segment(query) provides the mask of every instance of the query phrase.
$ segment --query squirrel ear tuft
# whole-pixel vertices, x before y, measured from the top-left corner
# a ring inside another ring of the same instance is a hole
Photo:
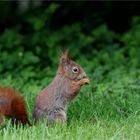
[[[65,63],[69,64],[70,63],[69,50],[67,49],[64,53],[63,51],[60,58],[60,62],[62,63],[66,62]]]

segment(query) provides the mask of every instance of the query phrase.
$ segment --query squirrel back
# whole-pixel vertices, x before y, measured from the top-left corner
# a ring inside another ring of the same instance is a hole
[[[3,121],[3,118],[6,117],[10,118],[13,123],[15,122],[16,123],[28,124],[30,125],[30,123],[28,119],[28,115],[26,109],[26,104],[24,99],[21,95],[20,93],[13,89],[5,87],[0,87],[0,123],[4,122]]]
[[[33,112],[33,118],[37,121],[43,118],[46,118],[48,122],[48,123],[52,123],[56,120],[58,120],[61,122],[65,122],[66,120],[66,112],[68,103],[76,97],[82,85],[89,83],[89,80],[86,74],[81,66],[75,62],[71,60],[69,56],[68,51],[65,51],[60,58],[59,66],[55,77],[49,86],[42,90],[40,94],[37,96]]]

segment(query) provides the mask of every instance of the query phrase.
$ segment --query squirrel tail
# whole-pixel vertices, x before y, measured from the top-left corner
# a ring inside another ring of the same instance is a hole
[[[12,105],[11,103],[12,108],[11,106],[12,110],[12,114],[13,118],[17,119],[16,120],[16,123],[19,122],[17,123],[22,123],[24,125],[29,124],[27,125],[31,125],[28,118],[28,114],[26,108],[26,104],[24,98],[22,96],[18,96],[12,100]],[[11,121],[15,121],[14,119]]]

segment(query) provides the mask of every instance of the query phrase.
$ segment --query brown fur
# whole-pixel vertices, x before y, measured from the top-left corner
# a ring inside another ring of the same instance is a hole
[[[11,118],[12,122],[21,123],[25,125],[26,124],[30,124],[28,118],[28,116],[26,110],[25,102],[24,98],[19,94],[21,93],[19,93],[13,89],[4,87],[0,87],[0,125],[3,121],[3,118],[6,117]]]
[[[64,52],[66,53],[63,53],[60,59],[60,61],[57,73],[54,79],[50,85],[41,91],[41,93],[37,96],[33,112],[33,118],[37,121],[43,118],[47,118],[48,122],[48,123],[52,123],[58,120],[61,122],[65,122],[66,120],[66,115],[67,107],[68,103],[76,97],[82,85],[89,83],[89,79],[87,78],[86,74],[80,65],[79,65],[75,62],[71,60],[68,54],[68,51]],[[74,72],[75,67],[77,70],[77,72]]]

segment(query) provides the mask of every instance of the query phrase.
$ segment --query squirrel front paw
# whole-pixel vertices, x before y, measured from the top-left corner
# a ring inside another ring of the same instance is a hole
[[[83,78],[85,79],[82,79],[76,82],[77,84],[81,86],[85,84],[89,84],[89,82],[90,82],[88,78]]]

